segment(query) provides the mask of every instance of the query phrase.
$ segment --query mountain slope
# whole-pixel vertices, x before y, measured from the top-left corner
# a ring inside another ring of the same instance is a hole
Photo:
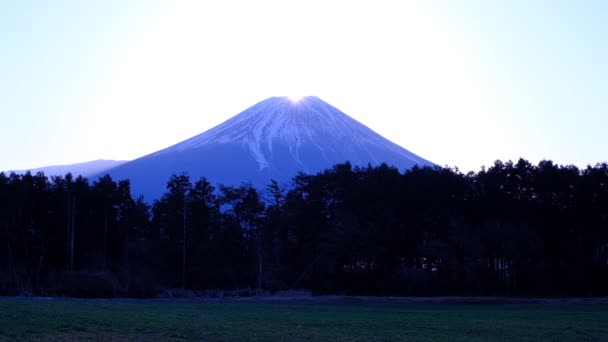
[[[7,171],[7,173],[13,172],[18,174],[22,174],[29,171],[34,174],[41,172],[48,176],[62,176],[68,173],[71,173],[75,176],[81,175],[84,177],[90,177],[99,174],[126,163],[127,161],[106,160],[101,159],[87,162],[64,165],[58,165],[48,166],[25,170],[15,170]]]
[[[305,97],[296,103],[285,97],[273,97],[256,104],[223,123],[199,135],[172,146],[117,167],[108,172],[116,179],[130,178],[135,195],[142,194],[148,199],[159,197],[164,191],[169,176],[174,173],[186,172],[194,179],[205,176],[214,184],[220,183],[237,185],[243,182],[252,182],[255,186],[264,187],[272,177],[281,182],[287,181],[300,171],[314,173],[339,163],[349,161],[354,165],[378,164],[384,162],[403,170],[416,165],[434,165],[428,161],[391,142],[317,97]]]

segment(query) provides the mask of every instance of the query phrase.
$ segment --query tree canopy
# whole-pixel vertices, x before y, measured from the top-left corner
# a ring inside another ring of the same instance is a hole
[[[285,189],[273,180],[266,189],[256,189],[249,185],[215,187],[204,178],[192,181],[186,173],[169,178],[165,195],[151,204],[132,198],[129,180],[117,181],[106,175],[90,183],[86,178],[69,175],[48,178],[43,174],[0,174],[0,295],[30,294],[84,296],[157,296],[163,289],[180,288],[196,291],[249,288],[258,292],[305,288],[317,293],[340,293],[358,295],[502,295],[533,296],[604,296],[608,294],[608,167],[606,163],[581,169],[544,160],[535,166],[522,158],[515,163],[498,161],[477,173],[464,174],[453,168],[416,167],[403,172],[387,165],[355,167],[346,162],[314,175],[299,173]]]

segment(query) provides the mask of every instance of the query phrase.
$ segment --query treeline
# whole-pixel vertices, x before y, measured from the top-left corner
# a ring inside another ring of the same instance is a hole
[[[7,175],[0,173],[0,295],[30,294],[68,296],[155,296],[167,289],[182,289],[203,294],[211,290],[250,289],[249,293],[264,293],[287,289],[308,289],[318,294],[333,293],[360,295],[493,295],[522,296],[608,296],[608,164],[582,169],[542,161],[536,166],[523,159],[516,163],[496,161],[494,165],[477,173],[463,174],[452,168],[414,168],[403,173],[387,165],[359,168],[343,163],[316,175],[298,174],[286,190],[273,181],[261,191],[248,185],[214,188],[206,179],[192,180],[185,174],[170,177],[165,194],[151,205],[131,196],[129,181],[113,181],[108,175],[90,183],[86,178],[70,176],[48,178],[43,174]]]

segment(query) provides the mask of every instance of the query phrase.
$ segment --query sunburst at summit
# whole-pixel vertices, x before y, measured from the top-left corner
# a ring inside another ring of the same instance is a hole
[[[291,102],[295,103],[299,103],[303,98],[303,96],[299,96],[295,95],[297,96],[288,96],[288,98]]]

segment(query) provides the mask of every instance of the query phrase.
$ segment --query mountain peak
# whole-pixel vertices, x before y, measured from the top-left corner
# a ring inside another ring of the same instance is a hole
[[[286,97],[271,97],[254,105],[223,123],[203,133],[169,148],[158,152],[158,154],[164,154],[202,148],[216,144],[240,144],[247,147],[257,163],[259,171],[269,167],[276,146],[286,147],[295,160],[301,167],[303,171],[310,171],[301,158],[301,154],[312,147],[322,153],[318,157],[329,161],[334,159],[327,156],[327,149],[337,144],[343,147],[343,143],[350,140],[358,144],[379,142],[381,137],[369,129],[319,98],[314,96],[301,97],[297,103]],[[370,162],[378,163],[377,160],[371,156]],[[329,141],[333,142],[325,146],[321,144]],[[332,154],[338,154],[338,151],[331,151]]]
[[[314,173],[346,161],[358,166],[375,165],[385,162],[402,170],[418,165],[434,165],[384,138],[367,127],[316,96],[305,96],[297,99],[285,96],[268,98],[248,108],[223,123],[185,141],[116,168],[111,175],[131,179],[135,190],[149,186],[137,182],[149,183],[153,180],[160,183],[152,187],[163,189],[170,174],[186,172],[193,178],[205,176],[213,183],[236,184],[249,181],[258,186],[265,186],[271,178],[281,181],[288,180],[300,171]],[[149,193],[147,189],[141,193]]]

